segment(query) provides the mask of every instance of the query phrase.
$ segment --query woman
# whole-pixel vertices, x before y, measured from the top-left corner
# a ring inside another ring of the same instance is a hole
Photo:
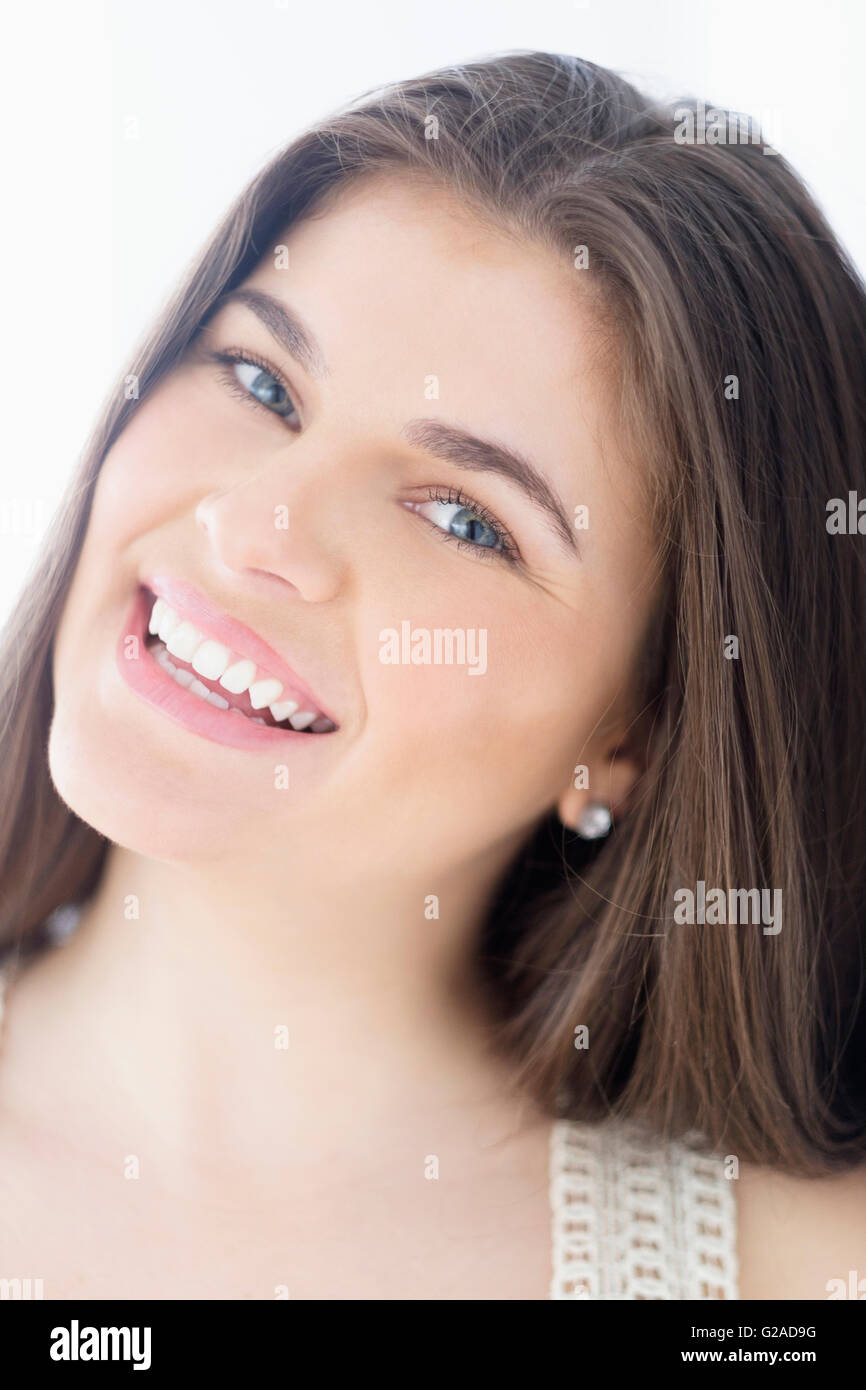
[[[862,719],[866,602],[862,535],[829,527],[831,501],[866,491],[863,449],[866,304],[860,282],[799,180],[755,132],[734,144],[689,120],[699,104],[662,108],[607,71],[567,56],[520,52],[433,73],[368,96],[296,140],[242,193],[110,398],[54,533],[6,633],[2,876],[8,991],[0,1080],[3,1266],[42,1275],[46,1297],[365,1298],[817,1298],[866,1263],[866,1160],[862,916],[866,875]]]

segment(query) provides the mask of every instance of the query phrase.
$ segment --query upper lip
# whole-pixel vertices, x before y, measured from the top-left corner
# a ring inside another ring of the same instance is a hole
[[[250,627],[227,614],[210,599],[186,582],[164,574],[156,574],[142,579],[142,584],[201,629],[205,635],[218,640],[240,656],[250,660],[283,683],[294,696],[305,698],[313,708],[329,718],[338,726],[339,721],[303,679],[291,668],[283,657]]]

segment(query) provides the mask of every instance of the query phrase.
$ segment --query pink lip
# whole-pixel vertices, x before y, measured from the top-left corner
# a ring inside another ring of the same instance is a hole
[[[121,678],[130,690],[178,724],[211,741],[240,749],[286,748],[291,744],[295,750],[303,744],[314,746],[328,741],[329,734],[315,734],[256,724],[252,720],[212,706],[180,686],[159,666],[146,646],[146,627],[151,607],[144,589],[140,588],[130,606],[116,649],[116,664]],[[235,630],[244,635],[250,630],[216,613],[212,622],[206,605],[199,599],[199,609],[181,599],[172,583],[177,605],[190,617],[200,616],[202,626],[236,650],[283,679],[299,693],[306,689],[280,660],[263,655],[271,649],[253,634],[252,651],[246,639],[243,645],[228,635]],[[137,637],[137,656],[127,657],[127,638]],[[158,593],[171,603],[167,586],[161,583]]]
[[[156,576],[142,580],[145,586],[201,629],[205,635],[221,642],[242,657],[247,658],[266,670],[267,674],[281,680],[293,696],[304,697],[311,707],[338,723],[310,688],[288,665],[271,646],[244,624],[222,613],[207,599],[185,582],[164,576]]]

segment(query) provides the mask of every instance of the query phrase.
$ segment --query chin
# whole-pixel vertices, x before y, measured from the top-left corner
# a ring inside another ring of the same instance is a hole
[[[169,861],[206,860],[224,856],[229,843],[236,847],[243,825],[232,826],[224,800],[217,795],[212,780],[196,791],[190,771],[155,754],[147,739],[133,737],[115,721],[100,722],[61,699],[56,706],[50,729],[47,751],[49,771],[58,795],[79,818],[113,843],[146,856]]]

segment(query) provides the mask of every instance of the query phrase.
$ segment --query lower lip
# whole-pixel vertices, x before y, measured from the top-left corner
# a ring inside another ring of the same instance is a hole
[[[122,680],[131,691],[177,724],[209,741],[240,749],[262,750],[306,744],[314,745],[328,739],[330,734],[311,734],[289,729],[285,731],[254,723],[245,716],[218,709],[178,685],[156,661],[146,643],[146,626],[151,605],[144,591],[140,589],[129,610],[116,649],[116,664]],[[130,636],[137,639],[136,656],[130,659],[125,653]]]

